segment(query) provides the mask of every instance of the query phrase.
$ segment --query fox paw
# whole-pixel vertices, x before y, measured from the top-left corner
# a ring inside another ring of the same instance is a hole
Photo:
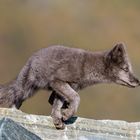
[[[62,117],[63,121],[66,121],[74,115],[74,111],[73,111],[69,109],[63,109],[62,112]]]
[[[62,119],[56,118],[52,120],[54,121],[53,122],[56,128],[57,129],[61,129],[61,130],[65,129],[65,125],[62,121]]]

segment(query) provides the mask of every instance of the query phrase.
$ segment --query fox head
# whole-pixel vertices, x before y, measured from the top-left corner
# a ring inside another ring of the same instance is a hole
[[[109,77],[109,80],[112,82],[122,85],[130,87],[136,87],[140,85],[140,81],[134,76],[131,64],[129,60],[126,52],[125,45],[123,43],[119,43],[115,45],[107,54],[105,58],[106,63],[106,67],[107,77]]]

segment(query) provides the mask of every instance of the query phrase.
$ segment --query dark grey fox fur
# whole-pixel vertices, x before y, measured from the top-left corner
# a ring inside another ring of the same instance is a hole
[[[82,49],[70,48],[62,46],[53,46],[46,48],[44,48],[33,54],[22,69],[16,79],[6,85],[0,86],[0,106],[7,107],[11,107],[15,106],[17,108],[21,108],[22,102],[35,94],[38,89],[52,90],[53,92],[49,101],[53,105],[52,112],[52,116],[56,127],[62,129],[64,128],[63,120],[65,121],[75,114],[78,108],[80,100],[79,93],[78,95],[77,91],[91,85],[99,83],[115,83],[130,87],[134,87],[139,86],[140,82],[133,74],[130,62],[129,61],[123,44],[119,43],[114,46],[114,48],[108,51],[100,52],[96,52],[86,51]],[[62,108],[64,108],[62,112],[61,111]]]

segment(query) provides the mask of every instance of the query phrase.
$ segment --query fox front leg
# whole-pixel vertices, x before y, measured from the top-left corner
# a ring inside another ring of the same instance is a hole
[[[55,104],[54,103],[54,101],[57,97],[58,101],[60,99],[62,99],[62,97],[58,96],[58,94],[54,91],[53,91],[50,96],[48,101],[50,104],[51,105]],[[65,102],[63,98],[63,103],[62,109],[64,109],[68,108],[69,104],[66,100]]]
[[[62,97],[58,96],[58,94],[54,91],[53,91],[50,96],[48,102],[52,105],[52,109],[51,116],[53,120],[54,126],[55,124],[56,129],[64,129],[65,127],[64,120],[63,122],[62,110],[62,108],[64,113],[64,109],[68,108],[69,103],[65,101],[64,100]]]
[[[65,127],[64,122],[62,120],[62,116],[61,109],[63,105],[63,101],[65,101],[61,98],[59,98],[55,92],[54,90],[52,94],[53,95],[55,95],[55,97],[53,101],[52,108],[51,116],[53,120],[54,126],[55,124],[56,129],[64,129]]]
[[[60,96],[64,99],[68,101],[66,102],[69,102],[69,105],[67,109],[64,109],[62,113],[64,114],[62,114],[63,116],[63,120],[65,121],[69,119],[71,117],[76,113],[80,102],[80,98],[78,93],[71,88],[69,84],[61,81],[53,81],[52,83],[51,81],[51,86],[53,90],[55,90],[58,94]]]
[[[51,105],[55,104],[54,103],[55,98],[57,98],[57,95],[55,91],[53,91],[50,96],[48,100],[48,101],[50,104]]]

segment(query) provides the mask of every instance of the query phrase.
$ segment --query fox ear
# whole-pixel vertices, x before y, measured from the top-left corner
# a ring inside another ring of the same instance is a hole
[[[109,53],[107,55],[107,61],[112,62],[119,64],[123,62],[124,61],[124,57],[126,53],[125,49],[125,45],[123,43],[119,43],[115,45],[111,51],[109,51]]]

